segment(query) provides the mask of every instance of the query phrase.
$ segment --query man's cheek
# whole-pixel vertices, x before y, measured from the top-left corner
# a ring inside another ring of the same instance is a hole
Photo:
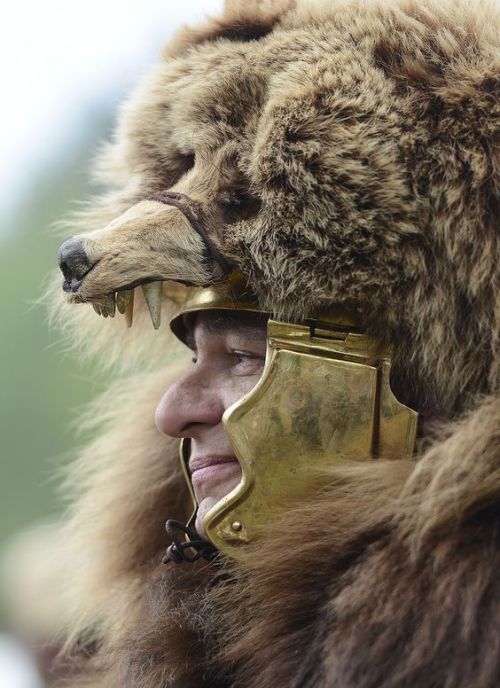
[[[234,376],[232,386],[229,406],[239,400],[253,389],[258,383],[262,375],[263,369],[263,365],[259,365],[249,374],[238,376]]]

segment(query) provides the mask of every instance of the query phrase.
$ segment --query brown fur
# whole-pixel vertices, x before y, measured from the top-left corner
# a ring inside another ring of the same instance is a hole
[[[79,491],[68,528],[77,566],[73,637],[88,633],[101,647],[85,668],[81,685],[150,688],[182,686],[381,688],[492,688],[500,683],[499,579],[500,407],[499,61],[499,16],[493,4],[485,1],[337,0],[300,3],[228,3],[226,16],[182,33],[165,52],[167,57],[123,108],[115,140],[102,155],[98,173],[115,188],[77,220],[89,254],[101,262],[74,298],[84,301],[136,280],[175,277],[201,284],[221,277],[216,267],[202,262],[203,243],[179,210],[145,199],[167,189],[183,193],[205,209],[210,236],[222,254],[243,272],[265,306],[279,315],[302,317],[321,305],[340,301],[360,308],[371,334],[395,346],[394,385],[399,397],[442,425],[434,434],[424,425],[426,447],[417,463],[370,462],[330,470],[310,502],[292,504],[235,565],[162,567],[158,563],[165,546],[161,526],[167,517],[185,517],[175,446],[154,432],[153,408],[172,373],[165,370],[166,334],[148,331],[141,303],[132,335],[122,335],[117,322],[90,320],[82,307],[62,311],[90,351],[104,351],[110,364],[132,357],[137,376],[111,392],[95,413],[106,409],[107,426],[75,470]],[[138,365],[142,357],[155,372],[146,375]]]

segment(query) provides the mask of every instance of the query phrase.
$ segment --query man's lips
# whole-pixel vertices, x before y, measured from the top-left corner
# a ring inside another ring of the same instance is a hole
[[[221,464],[238,463],[235,456],[228,456],[208,455],[210,456],[195,457],[191,457],[189,463],[189,467],[191,474],[192,474],[199,470]]]

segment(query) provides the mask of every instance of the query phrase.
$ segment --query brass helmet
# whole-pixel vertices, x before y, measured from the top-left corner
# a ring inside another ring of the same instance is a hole
[[[268,313],[266,359],[261,379],[251,391],[225,411],[222,420],[242,470],[241,482],[209,510],[204,519],[204,531],[214,548],[235,558],[240,546],[258,537],[259,530],[285,502],[310,492],[321,470],[333,464],[348,461],[369,461],[377,458],[398,459],[411,457],[414,450],[418,414],[398,401],[392,392],[389,381],[391,362],[389,350],[383,349],[364,333],[356,315],[334,305],[299,323],[273,319],[273,313]],[[169,325],[180,341],[186,341],[186,315],[201,311],[222,310],[264,313],[238,273],[232,274],[226,282],[206,288],[186,287],[182,306]],[[197,509],[188,466],[189,454],[188,443],[184,442],[181,448],[181,462],[193,502],[194,511],[186,529],[187,539],[180,543],[171,525],[166,527],[175,542],[169,553],[172,559],[178,559],[181,551],[193,546],[205,556],[207,550],[193,528]]]

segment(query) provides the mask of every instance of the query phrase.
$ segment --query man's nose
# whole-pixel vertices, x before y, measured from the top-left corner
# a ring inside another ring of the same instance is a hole
[[[198,434],[208,426],[215,426],[221,421],[224,410],[223,404],[216,391],[211,385],[202,382],[196,372],[192,371],[186,375],[168,389],[160,400],[156,410],[155,419],[157,427],[162,433],[174,437],[190,437],[196,439]]]

